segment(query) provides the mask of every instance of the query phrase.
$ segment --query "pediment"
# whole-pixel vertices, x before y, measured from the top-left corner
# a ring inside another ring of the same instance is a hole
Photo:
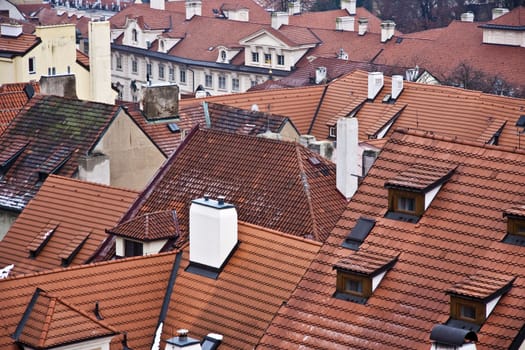
[[[285,47],[290,47],[275,36],[270,33],[264,29],[262,29],[240,40],[240,44],[244,46],[264,46],[279,47],[283,48]]]

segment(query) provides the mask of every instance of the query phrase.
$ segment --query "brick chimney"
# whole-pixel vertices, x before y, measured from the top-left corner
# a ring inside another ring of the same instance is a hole
[[[195,264],[213,271],[217,271],[221,269],[238,243],[237,212],[233,205],[225,202],[223,197],[218,197],[217,200],[210,199],[207,195],[202,198],[193,200],[190,206],[189,230],[190,250],[189,256],[190,264]]]

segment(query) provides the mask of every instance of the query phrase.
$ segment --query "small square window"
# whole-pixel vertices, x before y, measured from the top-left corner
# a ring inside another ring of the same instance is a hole
[[[125,252],[124,252],[126,257],[138,256],[142,256],[143,254],[143,246],[141,242],[133,241],[129,240],[125,240]]]
[[[404,197],[401,196],[397,198],[397,211],[414,212],[415,210],[415,200],[414,198]]]
[[[345,291],[351,293],[362,295],[363,291],[363,285],[361,280],[356,280],[348,278],[346,278],[345,281]]]
[[[252,62],[259,62],[259,54],[256,52],[252,52]]]
[[[476,309],[475,307],[470,305],[460,304],[460,316],[462,319],[466,319],[475,320],[476,318]]]
[[[335,138],[336,136],[336,128],[335,126],[331,126],[330,128],[329,126],[329,137]]]

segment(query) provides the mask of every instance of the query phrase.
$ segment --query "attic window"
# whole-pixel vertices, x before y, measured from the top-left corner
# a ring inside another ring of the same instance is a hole
[[[514,277],[501,275],[496,275],[489,273],[478,273],[456,284],[446,292],[450,295],[450,319],[447,323],[447,325],[465,329],[469,329],[477,332],[493,310],[502,296],[504,294],[510,290]]]
[[[507,218],[507,234],[504,239],[504,242],[516,245],[525,246],[525,205],[520,205],[508,209],[504,211],[503,216]]]
[[[420,164],[416,164],[397,175],[396,177],[386,182],[384,187],[388,189],[388,211],[385,217],[392,219],[410,222],[417,222],[439,191],[441,187],[452,175],[455,167],[443,167],[431,165]]]
[[[55,222],[49,222],[39,233],[32,241],[27,247],[29,251],[31,258],[35,258],[40,253],[47,243],[51,238],[53,234],[56,230],[59,224]]]
[[[358,249],[370,232],[375,225],[376,221],[374,219],[370,219],[362,217],[360,217],[357,221],[355,225],[344,240],[342,246],[349,249],[356,250]]]
[[[136,241],[127,239],[124,239],[124,257],[142,256],[143,254],[143,243],[141,242]]]
[[[337,271],[336,290],[334,297],[336,298],[364,304],[379,284],[389,269],[391,269],[397,260],[397,256],[387,255],[380,253],[361,251],[357,251],[356,253],[346,258],[341,260],[332,267]]]
[[[180,130],[179,126],[175,123],[171,123],[167,124],[168,129],[173,133],[180,132]]]

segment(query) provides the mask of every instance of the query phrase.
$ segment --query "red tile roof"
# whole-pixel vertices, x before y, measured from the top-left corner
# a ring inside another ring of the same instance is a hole
[[[4,57],[11,58],[18,56],[22,56],[38,45],[41,41],[41,39],[31,34],[26,34],[24,33],[17,37],[0,36],[0,56]]]
[[[24,107],[17,117],[9,126],[0,138],[0,149],[14,154],[19,151],[23,151],[21,155],[13,160],[0,181],[0,206],[16,211],[20,211],[34,195],[40,186],[39,180],[42,175],[54,174],[71,177],[77,172],[79,157],[88,153],[119,110],[118,106],[53,96],[35,95]],[[30,142],[24,150],[20,149],[19,140]]]
[[[83,264],[88,260],[98,247],[107,237],[105,230],[115,225],[138,195],[135,191],[114,188],[58,176],[50,175],[44,183],[36,195],[13,224],[6,235],[0,243],[0,266],[15,264],[11,274],[16,275],[49,270],[62,266],[62,258],[66,259],[73,265]],[[36,257],[31,257],[27,247],[51,222],[56,228],[51,238]]]
[[[183,143],[159,171],[141,197],[128,212],[126,219],[139,215],[159,211],[176,209],[182,232],[187,232],[188,209],[191,199],[208,194],[213,197],[224,195],[227,201],[237,206],[240,220],[294,235],[322,241],[333,226],[346,201],[336,188],[335,181],[335,165],[315,153],[295,143],[272,140],[260,137],[238,135],[211,130],[197,129]]]
[[[3,322],[0,334],[0,348],[8,350],[17,349],[11,336],[18,326],[36,288],[41,288],[43,299],[36,308],[44,311],[45,303],[54,300],[62,303],[57,315],[69,315],[80,322],[56,322],[53,335],[64,334],[59,338],[55,335],[50,339],[66,343],[78,340],[85,331],[99,325],[120,332],[127,332],[127,345],[134,350],[150,350],[162,310],[163,302],[170,278],[174,284],[164,323],[160,346],[164,349],[166,339],[173,337],[175,329],[185,328],[190,330],[190,336],[201,338],[211,332],[224,335],[221,347],[228,349],[253,348],[262,335],[282,303],[286,301],[319,249],[320,243],[295,237],[239,222],[239,245],[217,279],[212,279],[184,271],[188,265],[188,245],[180,253],[167,253],[86,265],[0,280],[2,308],[0,312]],[[122,334],[113,339],[111,350],[121,349]],[[93,318],[97,303],[103,320],[96,322]],[[37,315],[35,310],[33,325],[45,319],[45,314]],[[88,315],[91,322],[86,322],[77,315]],[[68,307],[76,312],[69,312]]]
[[[518,6],[511,11],[493,20],[488,22],[489,25],[497,25],[511,27],[521,27],[522,31],[525,25],[525,6],[521,5],[523,6]]]
[[[262,339],[258,349],[280,349],[301,347],[307,349],[345,348],[364,349],[387,347],[394,349],[428,349],[430,333],[434,326],[448,322],[450,311],[450,291],[466,292],[467,284],[479,284],[479,297],[487,296],[507,283],[511,283],[509,291],[503,295],[478,332],[477,349],[509,349],[515,338],[521,345],[520,336],[524,321],[525,309],[521,301],[525,296],[523,247],[502,242],[507,233],[507,223],[502,214],[505,209],[523,202],[523,194],[515,186],[525,180],[525,153],[492,146],[481,146],[475,143],[460,142],[427,133],[400,131],[392,135],[347,207],[341,218],[290,299],[281,309]],[[398,259],[364,305],[332,297],[336,288],[336,272],[332,268],[339,260],[354,256],[358,253],[340,246],[361,215],[374,219],[376,223],[359,249],[380,256],[400,254]],[[384,186],[385,181],[392,178],[414,163],[442,164],[459,167],[450,179],[440,190],[418,223],[410,223],[384,218],[388,205],[388,191]]]
[[[2,133],[16,116],[22,108],[28,101],[30,97],[28,95],[23,89],[28,85],[32,87],[35,93],[39,93],[39,84],[36,82],[31,82],[29,83],[13,83],[0,85],[0,134]]]
[[[153,255],[145,257],[78,266],[0,280],[0,298],[2,305],[0,312],[3,327],[0,333],[0,348],[7,350],[18,350],[12,337],[37,287],[53,297],[59,298],[65,303],[79,312],[93,317],[97,301],[99,306],[99,312],[104,319],[99,322],[120,332],[127,332],[128,347],[137,350],[150,350],[170,275],[174,265],[175,254]],[[86,322],[75,323],[67,321],[54,324],[54,334],[63,334],[60,339],[54,337],[50,340],[68,343],[78,340],[78,336],[85,332]],[[122,349],[122,334],[113,339],[113,350]],[[43,315],[39,315],[41,320]]]
[[[165,211],[149,213],[134,218],[128,221],[121,223],[118,226],[105,230],[110,234],[134,239],[146,242],[157,240],[170,239],[174,239],[180,235],[179,227],[175,211],[167,210]]]

